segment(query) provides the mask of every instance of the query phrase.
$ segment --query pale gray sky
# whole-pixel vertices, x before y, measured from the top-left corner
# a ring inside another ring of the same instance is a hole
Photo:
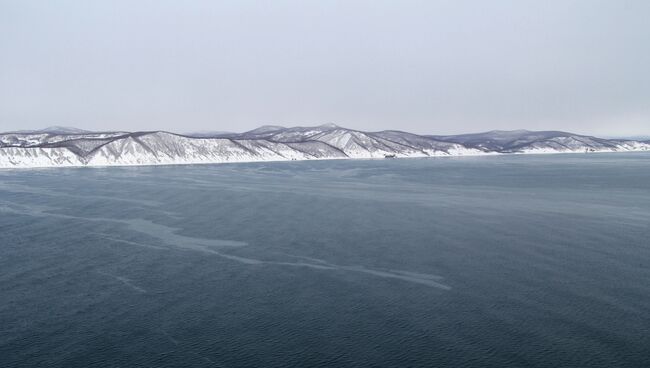
[[[0,131],[65,125],[94,130],[145,130],[162,129],[182,132],[204,130],[245,131],[263,124],[312,125],[330,122],[363,130],[401,129],[418,133],[445,134],[501,129],[556,129],[607,136],[650,134],[650,0],[466,1],[375,1],[239,1],[114,1],[0,0]]]

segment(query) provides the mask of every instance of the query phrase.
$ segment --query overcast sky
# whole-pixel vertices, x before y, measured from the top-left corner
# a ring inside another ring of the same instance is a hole
[[[650,135],[650,0],[572,1],[458,1],[350,1],[112,1],[0,0],[0,131],[62,125],[94,130],[245,131],[264,124],[292,126],[330,123],[363,130],[401,129],[418,133],[444,134],[503,129],[556,129],[607,136]]]

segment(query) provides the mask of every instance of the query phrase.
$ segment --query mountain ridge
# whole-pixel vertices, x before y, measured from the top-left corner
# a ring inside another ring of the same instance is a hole
[[[422,135],[396,130],[369,132],[346,128],[330,123],[311,127],[286,127],[267,125],[242,133],[217,132],[202,134],[182,134],[165,131],[144,131],[128,132],[122,131],[92,132],[74,128],[51,127],[41,130],[0,133],[0,168],[75,166],[105,166],[183,164],[330,159],[404,157],[427,157],[538,153],[650,151],[650,141],[642,141],[622,139],[608,139],[559,131],[495,130],[486,132],[455,135]]]

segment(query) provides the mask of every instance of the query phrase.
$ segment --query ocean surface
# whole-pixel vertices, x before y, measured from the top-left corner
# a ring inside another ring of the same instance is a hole
[[[650,367],[650,153],[615,153],[416,159],[327,161],[146,167],[0,170],[0,367],[613,367]]]

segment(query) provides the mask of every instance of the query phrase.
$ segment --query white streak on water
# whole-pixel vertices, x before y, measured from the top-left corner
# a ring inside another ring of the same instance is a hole
[[[145,219],[122,220],[105,218],[88,218],[48,212],[54,209],[41,206],[32,206],[28,207],[12,203],[11,206],[0,206],[0,212],[7,212],[31,216],[50,217],[79,220],[112,222],[126,225],[131,230],[148,235],[169,246],[168,248],[117,238],[102,236],[108,240],[134,245],[160,249],[176,249],[202,252],[218,256],[225,259],[248,265],[271,265],[293,267],[303,267],[317,270],[361,273],[378,277],[396,279],[446,290],[451,290],[450,286],[438,282],[442,277],[435,275],[424,274],[406,271],[392,270],[387,271],[370,269],[362,266],[347,266],[332,264],[323,260],[302,256],[284,255],[290,257],[303,259],[310,262],[290,262],[268,261],[224,253],[213,249],[218,248],[241,247],[247,245],[246,242],[216,239],[206,239],[183,236],[175,233],[177,229],[164,225],[157,224]],[[17,210],[16,207],[23,207]]]
[[[123,202],[132,203],[148,207],[158,207],[162,206],[162,203],[154,201],[130,198],[113,196],[92,195],[72,194],[35,187],[19,185],[17,184],[0,181],[0,190],[12,193],[17,193],[36,194],[45,196],[60,197],[83,199],[93,199]]]
[[[446,290],[451,290],[450,286],[441,283],[436,280],[443,280],[442,276],[398,270],[380,270],[370,269],[363,266],[345,266],[332,264],[324,260],[315,258],[302,256],[289,255],[287,256],[309,260],[317,264],[301,263],[283,263],[275,262],[275,264],[310,267],[311,268],[324,269],[362,273],[384,278],[391,278],[421,284]]]
[[[140,219],[133,219],[131,220],[114,220],[127,225],[132,230],[143,233],[166,242],[200,245],[204,247],[238,247],[247,246],[246,242],[230,240],[216,239],[208,239],[191,237],[180,235],[175,232],[179,229],[155,223],[148,220]],[[112,219],[104,219],[108,221]]]
[[[148,244],[130,241],[116,238],[107,235],[102,233],[95,233],[104,239],[109,240],[120,243],[139,246],[143,247],[156,249],[163,250],[167,250],[168,248],[155,245]]]
[[[157,239],[163,242],[172,242],[181,244],[194,245],[202,247],[238,247],[247,246],[246,242],[230,240],[197,238],[180,235],[176,233],[179,229],[164,225],[154,223],[151,221],[143,219],[137,219],[123,220],[110,218],[90,217],[83,217],[49,212],[57,209],[44,206],[39,206],[33,205],[27,206],[11,203],[9,206],[5,205],[0,206],[0,212],[7,212],[36,217],[51,217],[65,219],[70,219],[95,222],[105,222],[123,224],[130,230],[144,234]]]
[[[407,271],[397,270],[389,270],[390,272],[395,273],[401,274],[407,276],[417,278],[426,279],[439,280],[444,278],[441,276],[430,274],[420,273]]]
[[[431,276],[423,277],[416,277],[393,273],[391,272],[368,269],[362,266],[341,266],[341,269],[355,272],[359,272],[385,278],[391,278],[425,285],[442,289],[447,290],[451,290],[451,287],[448,286],[435,281],[431,280]]]
[[[136,285],[129,279],[128,278],[114,275],[99,271],[97,271],[97,273],[114,279],[131,288],[136,291],[140,292],[141,293],[145,293],[148,292],[144,289]]]

